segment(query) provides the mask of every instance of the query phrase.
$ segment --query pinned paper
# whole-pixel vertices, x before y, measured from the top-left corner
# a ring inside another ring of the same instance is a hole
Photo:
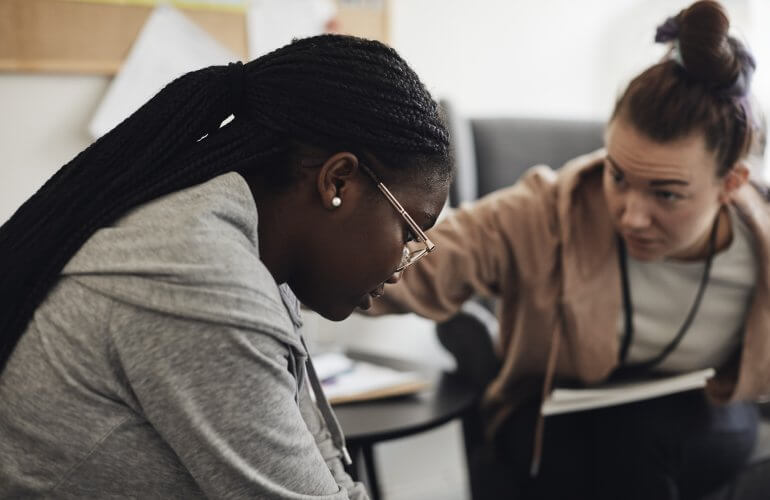
[[[171,81],[185,73],[213,65],[222,65],[240,59],[176,9],[166,6],[160,6],[154,10],[143,27],[125,62],[114,79],[90,123],[88,129],[94,139],[102,136],[129,116]]]
[[[331,0],[252,0],[247,11],[247,27],[249,51],[249,55],[252,59],[263,55],[289,43],[295,38],[302,38],[317,35],[325,32],[327,23],[336,15],[336,8]]]

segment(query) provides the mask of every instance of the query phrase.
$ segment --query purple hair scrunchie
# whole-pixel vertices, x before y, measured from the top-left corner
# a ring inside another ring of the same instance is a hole
[[[717,90],[716,93],[721,96],[733,98],[745,98],[750,92],[750,86],[753,75],[756,68],[756,62],[750,51],[740,43],[731,37],[729,37],[730,43],[740,66],[740,71],[735,80],[731,85]],[[670,16],[663,23],[656,28],[655,43],[662,43],[673,42],[673,46],[670,53],[670,59],[674,60],[679,66],[686,69],[682,57],[678,40],[680,29],[680,24],[675,16]]]
[[[680,28],[679,23],[676,18],[676,16],[672,16],[667,18],[665,22],[657,27],[655,38],[655,43],[665,43],[674,40],[678,37]]]
[[[738,46],[734,48],[736,57],[739,61],[740,67],[739,73],[735,81],[729,86],[719,91],[720,94],[727,97],[740,98],[747,97],[750,93],[751,83],[756,66],[756,62],[753,56],[749,50],[741,44],[733,42]]]

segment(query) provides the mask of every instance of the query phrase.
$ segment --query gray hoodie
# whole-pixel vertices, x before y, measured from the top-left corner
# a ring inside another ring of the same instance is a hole
[[[231,172],[200,185],[164,197],[133,210],[112,226],[98,230],[66,265],[58,282],[38,309],[0,377],[0,497],[109,498],[162,498],[367,499],[361,483],[353,483],[340,462],[347,454],[339,427],[322,394],[316,394],[318,406],[311,400],[313,370],[299,332],[301,325],[297,300],[286,285],[278,286],[258,256],[256,204],[243,177]]]

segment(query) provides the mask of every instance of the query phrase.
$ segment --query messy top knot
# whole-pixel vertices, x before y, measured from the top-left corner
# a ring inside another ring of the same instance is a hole
[[[663,61],[652,66],[633,79],[616,103],[611,119],[621,115],[641,132],[660,142],[669,142],[696,132],[704,133],[707,148],[715,153],[718,165],[717,175],[722,176],[749,152],[754,133],[754,123],[749,104],[750,83],[756,66],[755,60],[743,43],[728,34],[730,22],[722,6],[713,0],[701,0],[668,19],[657,30],[655,42],[671,42],[671,49]]]
[[[755,67],[754,59],[742,43],[735,38],[728,35],[730,22],[722,7],[716,2],[708,0],[696,3],[681,12],[676,18],[679,25],[677,40],[683,66],[690,75],[715,91],[725,93],[729,96],[740,97],[748,94],[751,80]]]

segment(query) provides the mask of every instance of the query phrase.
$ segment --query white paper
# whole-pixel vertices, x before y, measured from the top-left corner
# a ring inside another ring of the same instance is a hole
[[[425,382],[424,377],[416,372],[410,372],[398,371],[390,368],[361,361],[355,361],[353,367],[322,383],[323,390],[329,400],[333,403],[337,400],[356,396],[408,384],[417,384]]]
[[[336,8],[330,0],[252,0],[247,10],[247,33],[250,59],[256,58],[291,42],[293,38],[302,38],[317,35],[324,32],[326,23],[336,14]]]
[[[658,397],[669,394],[704,387],[708,379],[712,378],[716,372],[710,368],[689,373],[659,379],[611,384],[605,386],[585,389],[554,389],[549,398],[544,401],[541,409],[542,415],[550,415],[571,412],[616,405]]]
[[[240,59],[176,9],[168,6],[160,6],[154,10],[143,27],[126,60],[111,84],[89,125],[89,131],[93,137],[97,138],[109,131],[133,113],[167,84],[185,73],[213,65],[221,65]]]
[[[313,362],[318,378],[323,382],[328,380],[343,373],[350,371],[354,365],[354,361],[345,355],[340,353],[330,352],[314,356]]]

